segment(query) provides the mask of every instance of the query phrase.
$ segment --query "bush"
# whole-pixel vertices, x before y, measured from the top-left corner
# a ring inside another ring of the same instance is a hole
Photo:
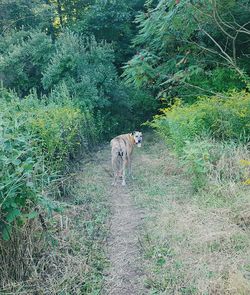
[[[39,92],[43,90],[41,80],[42,76],[42,72],[44,72],[54,50],[54,46],[50,37],[43,32],[37,30],[27,31],[22,30],[20,31],[14,31],[9,34],[0,35],[0,65],[1,79],[3,82],[5,87],[15,89],[21,97],[27,95],[31,89],[35,87]]]
[[[193,187],[196,191],[203,188],[209,184],[215,187],[224,187],[225,195],[229,188],[228,183],[236,188],[239,185],[247,184],[250,174],[248,163],[249,163],[250,154],[246,145],[242,144],[238,144],[231,141],[227,142],[219,142],[210,138],[197,138],[193,141],[187,141],[183,149],[181,157],[183,162],[187,168],[187,172],[191,176]],[[226,196],[230,196],[229,192]]]
[[[202,97],[195,103],[191,105],[182,105],[181,100],[176,100],[175,104],[171,107],[163,110],[163,114],[155,116],[151,125],[157,129],[174,147],[179,153],[184,148],[186,140],[192,140],[198,136],[206,135],[219,140],[232,140],[237,142],[250,140],[250,94],[245,92],[230,92],[225,99],[217,96],[211,97]]]
[[[163,109],[163,114],[155,116],[151,124],[166,140],[182,159],[192,179],[194,189],[197,190],[205,187],[209,182],[218,185],[223,185],[226,183],[247,183],[249,176],[249,172],[240,163],[249,159],[249,153],[245,144],[250,139],[250,94],[245,92],[230,92],[226,98],[214,97],[202,97],[195,103],[191,105],[183,105],[180,100],[176,100],[173,106]]]
[[[95,129],[93,126],[93,118],[89,112],[82,113],[79,108],[75,107],[70,100],[57,104],[46,100],[40,101],[32,95],[22,100],[13,97],[14,93],[7,98],[13,98],[8,100],[1,99],[1,104],[2,108],[0,116],[0,141],[2,147],[0,153],[0,181],[1,185],[0,202],[0,230],[4,239],[9,240],[13,224],[22,225],[29,219],[37,216],[37,206],[43,204],[52,205],[44,199],[43,194],[52,178],[55,180],[57,175],[62,174],[68,165],[70,159],[74,157],[81,148],[85,148],[90,139],[95,137]],[[1,96],[7,93],[5,90],[1,89]]]

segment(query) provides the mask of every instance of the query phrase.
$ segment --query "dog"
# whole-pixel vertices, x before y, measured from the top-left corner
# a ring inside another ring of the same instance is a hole
[[[117,184],[117,180],[121,175],[122,179],[122,185],[125,186],[126,184],[125,173],[126,175],[126,169],[128,166],[128,170],[130,177],[131,175],[131,163],[132,159],[131,157],[133,152],[134,146],[141,147],[142,139],[142,133],[138,131],[134,131],[134,132],[127,134],[123,134],[116,137],[112,139],[110,143],[111,147],[112,166],[114,174],[114,179],[112,185],[116,185]]]

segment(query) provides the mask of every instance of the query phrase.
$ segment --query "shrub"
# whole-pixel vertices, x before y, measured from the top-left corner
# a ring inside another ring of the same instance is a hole
[[[182,105],[181,100],[176,100],[175,104],[169,108],[164,109],[162,115],[155,116],[152,125],[154,127],[174,146],[177,151],[181,152],[187,140],[193,140],[196,136],[201,136],[205,134],[219,140],[233,140],[237,142],[249,140],[250,134],[250,94],[245,92],[231,92],[224,98],[215,96],[213,97],[202,97],[195,103],[191,105]]]
[[[183,162],[187,168],[187,172],[191,177],[194,189],[197,190],[204,188],[209,184],[215,187],[224,187],[225,195],[227,191],[229,196],[227,188],[229,183],[235,187],[247,184],[247,181],[250,175],[247,163],[249,162],[250,154],[246,145],[242,144],[238,144],[231,141],[227,142],[219,142],[210,138],[198,138],[193,141],[187,141],[183,149],[181,157]]]
[[[43,32],[37,30],[27,31],[22,30],[20,31],[14,31],[9,34],[0,35],[0,64],[1,80],[3,80],[5,87],[15,89],[21,97],[27,95],[32,88],[36,87],[37,90],[42,91],[42,84],[41,82],[42,74],[45,70],[49,61],[54,48],[51,38]]]
[[[21,100],[10,95],[11,99],[9,101],[1,98],[1,103],[2,109],[0,115],[0,140],[1,144],[0,159],[0,181],[1,185],[0,194],[0,230],[4,239],[9,239],[12,229],[13,224],[20,225],[24,224],[29,218],[33,218],[37,216],[37,206],[40,204],[51,206],[50,202],[44,199],[43,194],[52,178],[55,180],[57,175],[62,174],[68,165],[70,159],[75,156],[81,148],[85,148],[88,141],[94,137],[95,128],[92,127],[93,119],[89,112],[82,113],[79,108],[75,107],[70,100],[65,100],[62,104],[57,104],[46,100],[40,101],[33,95]],[[7,93],[2,89],[1,96]]]
[[[178,98],[170,108],[163,109],[163,114],[155,116],[151,124],[166,140],[182,159],[192,179],[194,189],[197,190],[206,186],[208,182],[222,186],[226,183],[233,183],[238,184],[243,182],[247,183],[249,175],[245,168],[240,163],[249,159],[249,153],[245,144],[250,139],[250,94],[245,92],[232,92],[227,95],[227,98],[215,97],[202,97],[195,103],[191,105],[183,105]]]
[[[39,192],[38,188],[41,187],[41,182],[44,175],[45,177],[43,166],[43,156],[37,154],[37,149],[34,144],[36,140],[30,133],[23,133],[22,130],[25,124],[25,117],[20,117],[17,119],[12,117],[11,113],[6,110],[1,116],[1,126],[0,139],[1,143],[0,164],[0,179],[1,185],[0,202],[1,206],[0,217],[0,230],[2,233],[4,239],[9,239],[12,229],[12,225],[15,220],[20,224],[24,223],[26,218],[34,217],[34,213],[30,207],[34,208],[34,204],[37,204],[39,196]]]

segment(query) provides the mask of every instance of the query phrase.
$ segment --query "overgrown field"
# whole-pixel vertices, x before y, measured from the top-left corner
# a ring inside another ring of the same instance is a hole
[[[163,114],[155,116],[154,120],[151,124],[166,140],[173,150],[180,156],[182,160],[188,167],[189,172],[193,180],[194,189],[200,190],[208,184],[214,186],[218,185],[220,187],[224,185],[224,189],[228,189],[228,183],[247,185],[249,182],[249,157],[250,119],[250,97],[249,93],[241,92],[225,93],[223,98],[219,97],[206,97],[200,98],[193,104],[182,104],[179,99],[169,108],[163,109]]]

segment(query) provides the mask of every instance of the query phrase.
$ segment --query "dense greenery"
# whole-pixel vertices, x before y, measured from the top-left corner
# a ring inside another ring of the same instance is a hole
[[[174,151],[182,158],[183,162],[187,165],[189,174],[193,180],[193,185],[196,190],[202,189],[207,183],[209,173],[218,166],[227,161],[232,163],[223,165],[219,170],[217,178],[222,181],[228,180],[238,182],[240,181],[246,184],[249,182],[249,173],[247,172],[249,163],[247,156],[247,152],[243,153],[239,152],[238,158],[234,159],[237,150],[242,150],[241,145],[249,142],[250,134],[250,97],[249,93],[241,92],[232,92],[223,98],[214,96],[200,98],[194,103],[190,105],[183,105],[181,101],[177,100],[170,108],[163,109],[163,114],[155,116],[153,121],[150,124],[163,136]],[[246,163],[240,167],[242,162]]]
[[[196,102],[191,105],[182,105],[181,101],[177,100],[171,107],[162,110],[163,115],[155,116],[153,121],[151,124],[154,126],[167,138],[168,142],[172,144],[177,151],[180,151],[185,145],[186,141],[191,141],[197,137],[206,136],[219,140],[229,140],[231,139],[237,142],[243,141],[244,142],[248,141],[250,137],[250,97],[249,93],[241,92],[240,93],[232,92],[223,98],[214,96],[212,97],[201,97]]]
[[[249,55],[249,37],[250,33],[249,14],[250,7],[248,1],[225,0],[198,1],[186,0],[175,1],[169,0],[161,0],[157,1],[146,1],[146,11],[139,13],[136,19],[139,31],[133,42],[137,50],[137,54],[125,64],[123,76],[127,84],[143,89],[148,88],[162,103],[162,113],[156,116],[150,125],[156,128],[189,167],[190,173],[194,180],[196,189],[200,189],[205,182],[198,180],[206,178],[208,172],[207,165],[213,165],[224,154],[219,151],[224,149],[229,144],[232,148],[231,158],[233,155],[234,145],[249,142],[250,131],[249,120],[249,76],[250,72]],[[217,145],[214,141],[221,144],[220,148],[216,149]],[[231,154],[226,152],[228,158]],[[217,154],[214,159],[213,154]]]
[[[42,213],[56,209],[52,196],[60,187],[72,164],[79,156],[84,157],[89,150],[118,134],[140,128],[141,124],[147,121],[166,139],[169,145],[187,165],[196,190],[205,187],[206,179],[216,173],[219,180],[226,180],[249,184],[248,174],[244,170],[249,168],[248,145],[250,134],[250,99],[249,95],[250,75],[249,43],[250,27],[249,17],[250,5],[248,0],[47,0],[2,0],[0,4],[0,131],[0,233],[6,244],[12,237],[11,232],[34,220]],[[243,170],[236,165],[237,160],[246,163]],[[226,157],[228,165],[216,168]]]
[[[51,181],[55,181],[65,173],[65,169],[78,153],[120,132],[135,129],[156,110],[157,103],[149,91],[137,89],[126,85],[119,79],[120,67],[134,52],[130,45],[136,26],[133,20],[138,10],[143,8],[143,1],[93,1],[66,1],[62,0],[34,1],[9,1],[3,0],[0,5],[0,66],[1,92],[1,140],[4,144],[1,154],[1,167],[3,171],[1,175],[2,188],[0,197],[1,211],[0,216],[2,233],[5,239],[9,238],[13,223],[23,224],[27,216],[37,217],[36,208],[45,202],[42,194]]]
[[[236,88],[245,88],[250,70],[248,55],[249,29],[249,1],[234,1],[215,0],[207,1],[199,0],[195,1],[187,0],[176,1],[170,0],[161,0],[159,1],[147,1],[146,10],[137,16],[137,22],[140,30],[133,42],[138,49],[137,54],[126,64],[124,75],[128,83],[131,83],[140,87],[148,87],[161,97],[166,98],[178,96],[190,102],[195,97],[201,94],[207,95]]]
[[[1,175],[0,173],[1,191],[0,199],[1,207],[1,215],[0,226],[4,239],[8,239],[12,229],[12,225],[15,220],[20,225],[24,223],[27,219],[37,217],[38,205],[47,207],[53,206],[50,202],[46,201],[46,187],[63,173],[69,163],[70,159],[75,158],[78,153],[85,148],[87,143],[91,143],[95,138],[97,132],[93,123],[93,119],[90,113],[83,113],[68,100],[60,104],[44,100],[40,101],[35,97],[30,96],[21,101],[13,95],[7,99],[8,93],[2,89],[1,93],[4,97],[1,98],[1,129],[0,138],[2,147],[0,154]]]

